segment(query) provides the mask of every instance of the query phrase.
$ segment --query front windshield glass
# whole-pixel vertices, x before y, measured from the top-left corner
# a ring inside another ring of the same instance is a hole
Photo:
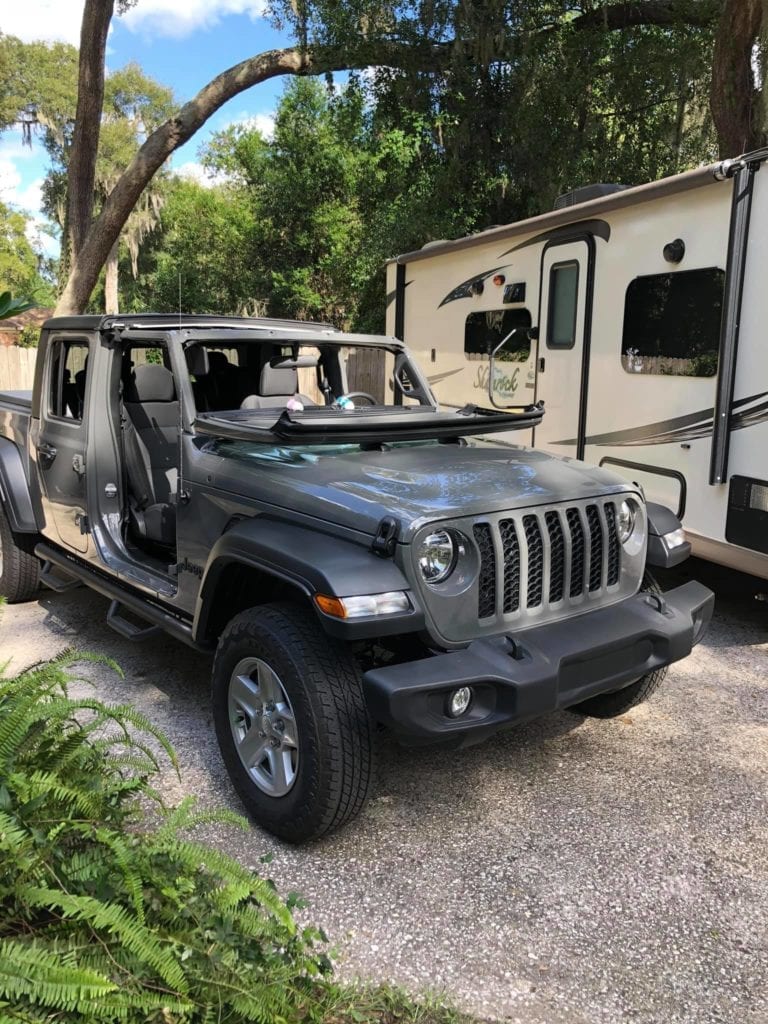
[[[332,408],[347,411],[417,405],[432,406],[434,401],[426,383],[405,351],[380,345],[332,343],[323,339],[316,342],[270,338],[269,340],[237,341],[228,340],[195,342],[185,349],[197,413],[239,419],[261,418],[288,410],[293,413],[320,408]]]

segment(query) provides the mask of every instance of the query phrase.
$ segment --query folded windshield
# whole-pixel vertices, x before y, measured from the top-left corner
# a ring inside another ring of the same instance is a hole
[[[457,437],[530,426],[541,419],[541,408],[529,406],[503,412],[472,407],[439,410],[428,382],[406,348],[394,339],[371,339],[366,343],[365,336],[350,336],[240,340],[208,338],[187,344],[186,355],[196,407],[195,429],[201,434],[233,439],[273,440],[292,444],[355,443],[373,445],[380,443]]]

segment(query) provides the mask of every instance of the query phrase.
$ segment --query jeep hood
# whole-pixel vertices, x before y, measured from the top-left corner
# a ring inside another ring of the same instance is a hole
[[[435,443],[397,445],[381,451],[366,451],[357,446],[274,447],[239,441],[218,440],[205,445],[205,458],[207,478],[213,486],[273,506],[373,535],[382,517],[392,515],[402,522],[401,539],[425,522],[594,497],[631,489],[627,482],[602,469],[524,448],[477,441],[466,446]]]

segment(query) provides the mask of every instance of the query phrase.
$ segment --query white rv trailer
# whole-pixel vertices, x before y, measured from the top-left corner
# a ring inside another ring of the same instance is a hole
[[[508,439],[608,467],[643,486],[648,499],[666,504],[681,516],[696,555],[768,579],[768,166],[767,149],[638,187],[590,186],[562,197],[550,213],[455,240],[429,243],[423,249],[396,257],[388,264],[387,327],[420,355],[438,401],[446,405],[521,405],[543,400],[546,412],[541,426]]]

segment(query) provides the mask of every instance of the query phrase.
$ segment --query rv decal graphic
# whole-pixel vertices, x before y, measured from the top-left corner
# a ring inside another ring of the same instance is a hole
[[[473,286],[483,283],[486,279],[503,270],[508,269],[504,266],[499,266],[476,275],[464,281],[449,292],[443,299],[437,308],[439,308],[453,301],[465,298],[471,298],[473,294]]]
[[[712,435],[714,415],[714,408],[709,408],[695,413],[626,430],[589,436],[584,440],[587,445],[626,447],[678,443]],[[760,401],[768,397],[768,391],[753,396],[734,401],[730,424],[731,430],[743,429],[768,420],[768,401]],[[577,438],[550,442],[561,445],[577,445]]]
[[[518,387],[521,366],[517,365],[508,375],[496,370],[493,380],[493,392],[502,398],[513,397]],[[489,389],[490,371],[490,364],[482,364],[478,366],[476,375],[471,387],[479,389],[488,394]]]
[[[539,234],[506,250],[500,255],[499,259],[518,250],[546,241],[553,242],[565,242],[571,239],[577,239],[586,234],[590,234],[607,242],[610,240],[611,232],[610,226],[606,221],[597,219],[581,221],[562,227],[552,229]]]
[[[456,374],[461,373],[463,368],[460,368],[428,376],[427,379],[430,384],[435,384],[439,383],[443,380]]]

